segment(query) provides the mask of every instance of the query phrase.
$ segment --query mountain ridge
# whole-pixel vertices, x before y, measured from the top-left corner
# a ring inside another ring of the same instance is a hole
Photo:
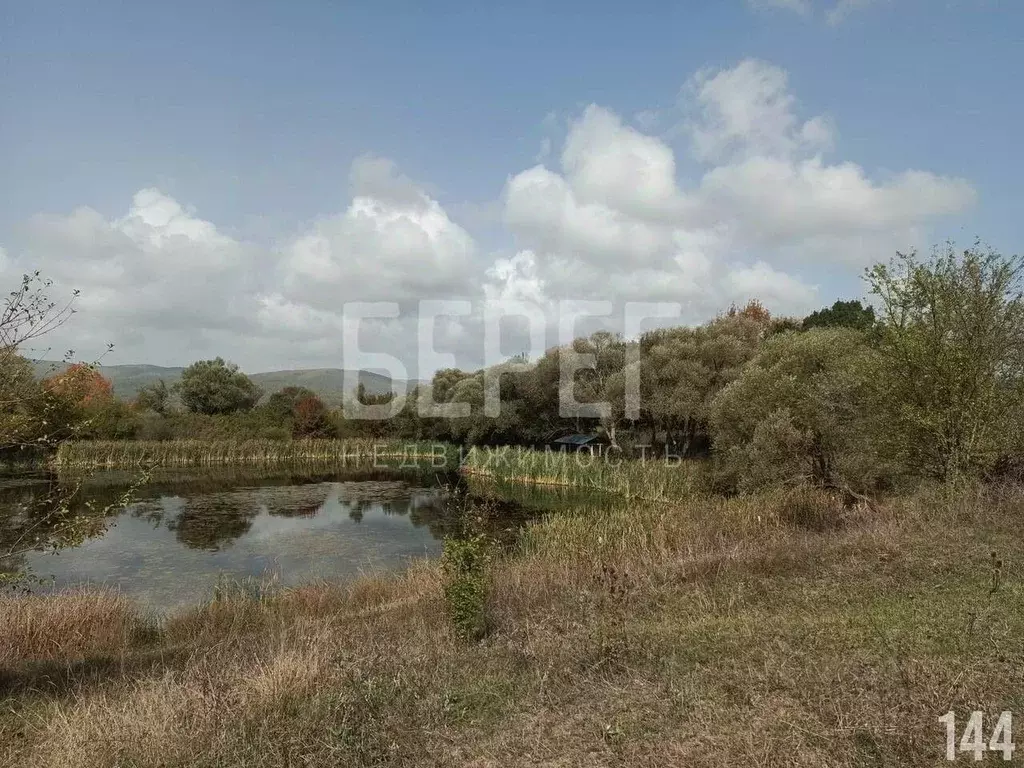
[[[247,374],[264,392],[264,397],[287,386],[303,386],[314,392],[329,406],[340,405],[347,393],[344,387],[346,370],[334,368],[315,368],[311,369],[286,369]],[[144,364],[123,364],[119,365],[97,365],[96,370],[111,382],[114,393],[117,397],[127,400],[133,399],[144,386],[155,383],[162,379],[170,388],[180,379],[185,367]],[[409,382],[391,379],[387,376],[370,371],[360,370],[357,377],[369,394],[380,394],[395,390],[400,394],[404,392]],[[61,372],[69,366],[67,362],[40,360],[33,363],[36,376],[42,378]]]

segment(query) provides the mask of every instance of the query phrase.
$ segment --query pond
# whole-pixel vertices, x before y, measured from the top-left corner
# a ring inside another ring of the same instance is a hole
[[[453,478],[376,469],[338,473],[163,470],[137,488],[128,506],[117,503],[134,480],[130,473],[98,472],[72,485],[33,475],[0,479],[0,552],[21,549],[35,536],[52,537],[39,522],[55,492],[65,495],[76,486],[70,507],[83,515],[88,529],[82,540],[55,553],[31,551],[6,561],[5,569],[25,568],[47,582],[34,590],[58,589],[85,583],[117,588],[144,605],[164,610],[209,600],[220,580],[269,579],[288,585],[316,580],[341,581],[365,574],[407,567],[412,559],[439,556],[444,536],[458,531],[462,521],[445,498]],[[517,526],[525,514],[516,508],[494,524],[505,528]],[[115,511],[105,518],[95,512],[109,506]]]

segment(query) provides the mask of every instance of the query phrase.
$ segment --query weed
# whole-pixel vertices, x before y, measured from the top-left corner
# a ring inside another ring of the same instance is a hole
[[[442,566],[445,576],[444,590],[445,604],[450,619],[457,633],[467,640],[478,640],[486,634],[489,628],[487,609],[491,547],[489,540],[484,534],[477,534],[467,537],[450,537],[445,540],[442,558]]]

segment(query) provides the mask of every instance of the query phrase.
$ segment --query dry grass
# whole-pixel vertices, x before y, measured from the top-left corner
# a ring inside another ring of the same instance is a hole
[[[900,499],[880,510],[844,509],[832,498],[770,497],[586,510],[551,518],[528,531],[520,553],[497,564],[490,603],[494,631],[479,644],[460,642],[445,622],[437,567],[425,563],[400,578],[366,580],[346,587],[321,584],[247,597],[240,593],[163,621],[156,639],[130,628],[146,625],[115,597],[33,598],[28,609],[13,601],[0,602],[0,621],[19,632],[18,650],[5,658],[10,689],[0,719],[0,764],[35,766],[333,766],[341,765],[926,766],[943,764],[944,731],[935,718],[949,710],[1024,711],[1024,673],[1019,662],[1024,636],[1019,543],[1024,532],[1024,493],[1008,488]],[[71,607],[84,627],[119,623],[124,629],[106,636],[87,629],[58,653],[37,638],[43,625],[74,635],[70,620],[55,618]],[[42,684],[82,658],[117,659],[102,670],[74,668],[58,685]],[[49,679],[39,671],[36,650],[55,668]],[[1002,563],[995,593],[993,549]],[[819,507],[805,525],[808,503]]]
[[[86,658],[116,653],[143,638],[152,624],[139,615],[134,605],[125,597],[111,593],[75,590],[52,596],[0,596],[0,668],[30,661],[79,661]]]
[[[62,471],[101,469],[216,466],[298,466],[307,465],[362,466],[388,463],[417,468],[455,468],[458,464],[458,449],[451,445],[390,440],[356,439],[312,439],[290,440],[256,439],[234,440],[196,440],[180,439],[166,441],[112,440],[68,441],[61,444],[53,460],[53,466]]]

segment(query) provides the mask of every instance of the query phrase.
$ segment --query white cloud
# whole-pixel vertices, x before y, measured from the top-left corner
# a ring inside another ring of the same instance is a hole
[[[498,258],[487,271],[488,280],[483,287],[485,300],[491,307],[511,302],[525,302],[543,306],[547,300],[544,283],[538,272],[535,253],[529,251],[522,251],[509,258]]]
[[[610,110],[591,104],[570,126],[558,172],[539,165],[509,178],[505,188],[506,223],[533,260],[539,283],[550,298],[676,299],[685,302],[695,315],[706,315],[745,290],[778,311],[802,311],[814,297],[814,287],[778,266],[863,264],[892,252],[892,248],[918,238],[923,228],[935,218],[962,211],[974,201],[974,191],[968,182],[912,169],[877,181],[853,161],[828,162],[824,156],[835,144],[836,128],[826,115],[801,118],[784,70],[756,60],[746,60],[727,70],[701,70],[683,91],[692,159],[705,165],[702,173],[688,183],[679,177],[675,153],[665,141],[627,126]],[[736,264],[737,254],[749,254],[750,262]]]
[[[470,234],[450,220],[441,205],[408,179],[398,174],[389,160],[360,159],[353,166],[352,179],[355,196],[345,212],[316,222],[312,230],[286,247],[279,273],[287,297],[329,309],[346,300],[403,300],[445,297],[469,291],[475,244]]]
[[[363,158],[354,164],[351,178],[354,196],[345,212],[319,220],[308,231],[275,249],[236,241],[159,190],[145,188],[134,195],[126,215],[112,220],[87,207],[65,215],[38,215],[30,223],[28,245],[17,260],[0,259],[0,273],[6,282],[30,266],[54,281],[53,295],[69,295],[73,289],[81,289],[73,321],[49,340],[58,355],[70,347],[87,360],[100,353],[110,341],[118,347],[109,362],[137,361],[179,363],[218,354],[234,359],[250,371],[295,364],[341,366],[342,306],[345,301],[410,301],[476,291],[480,269],[474,261],[475,245],[470,234],[452,222],[439,204],[385,160]],[[415,332],[406,325],[396,332],[389,323],[370,323],[375,333],[415,339]],[[30,351],[41,357],[47,350]]]
[[[831,146],[834,129],[826,116],[817,116],[805,122],[799,121],[794,110],[796,101],[788,89],[788,77],[783,69],[749,58],[731,69],[701,71],[692,78],[686,91],[693,96],[693,107],[699,115],[690,124],[694,157],[704,162],[719,162],[754,156],[790,156],[796,153],[821,151]]]
[[[927,172],[907,171],[885,182],[873,183],[861,167],[849,162],[828,165],[819,157],[792,162],[779,158],[759,156],[747,159],[738,164],[715,167],[703,177],[700,190],[704,216],[710,220],[729,220],[733,234],[743,242],[754,246],[767,247],[796,243],[820,236],[834,237],[902,230],[921,224],[931,218],[961,211],[973,202],[975,192],[965,180],[943,178]],[[879,256],[875,253],[861,253],[858,260],[873,260]]]
[[[816,287],[810,286],[793,276],[775,269],[761,260],[752,265],[741,265],[731,268],[726,276],[727,291],[735,301],[740,302],[756,296],[768,307],[781,306],[785,307],[791,312],[805,312],[813,307],[818,298]]]
[[[254,250],[219,232],[213,224],[188,214],[175,200],[152,188],[136,192],[126,215],[110,221],[91,208],[80,208],[66,216],[38,215],[30,223],[30,245],[19,261],[18,268],[36,268],[55,281],[57,290],[81,289],[81,298],[75,303],[82,320],[91,319],[89,325],[113,338],[123,327],[180,328],[183,322],[209,329],[240,329],[249,323],[255,306],[251,297],[257,285],[258,255]]]
[[[473,316],[442,324],[437,339],[463,361],[480,359],[482,308],[527,301],[550,311],[561,300],[654,301],[679,301],[685,306],[683,322],[701,322],[730,304],[757,297],[774,312],[803,313],[823,300],[809,274],[839,269],[852,281],[863,264],[925,241],[932,221],[968,208],[976,193],[967,181],[912,169],[880,176],[849,159],[833,159],[843,146],[828,115],[803,115],[782,68],[748,59],[729,69],[699,71],[683,89],[686,140],[681,148],[629,124],[608,107],[589,105],[571,120],[560,147],[550,147],[556,160],[512,173],[506,180],[497,220],[491,206],[469,203],[445,208],[438,193],[402,175],[390,160],[368,157],[355,161],[350,176],[352,197],[343,210],[321,217],[292,239],[259,246],[238,240],[155,188],[136,192],[123,216],[109,218],[90,208],[33,218],[25,247],[9,255],[0,249],[0,275],[7,282],[31,265],[56,281],[55,292],[81,288],[80,312],[54,344],[90,355],[111,341],[119,346],[114,362],[182,363],[220,353],[248,369],[341,366],[342,306],[346,301],[398,301],[408,313],[419,299],[467,298],[476,302]],[[411,314],[366,324],[367,346],[414,361],[418,335]],[[485,252],[465,227],[467,219],[488,230],[503,226],[514,243],[500,252]]]
[[[59,302],[78,289],[82,293],[75,302],[76,316],[45,341],[54,352],[41,348],[25,351],[40,356],[73,348],[88,360],[102,352],[108,342],[127,348],[129,354],[152,356],[155,349],[167,354],[169,360],[178,361],[217,334],[240,334],[252,327],[260,274],[265,272],[265,260],[258,250],[226,236],[213,224],[186,212],[179,204],[156,189],[141,189],[134,196],[125,216],[109,220],[91,208],[80,208],[67,215],[39,215],[30,220],[28,245],[0,271],[7,284],[21,272],[39,269],[53,284],[48,294]]]
[[[616,210],[644,217],[654,214],[677,216],[682,202],[676,186],[676,169],[674,153],[661,141],[624,125],[618,116],[609,110],[591,104],[572,126],[562,151],[561,163],[576,198],[584,204],[595,203]]]

